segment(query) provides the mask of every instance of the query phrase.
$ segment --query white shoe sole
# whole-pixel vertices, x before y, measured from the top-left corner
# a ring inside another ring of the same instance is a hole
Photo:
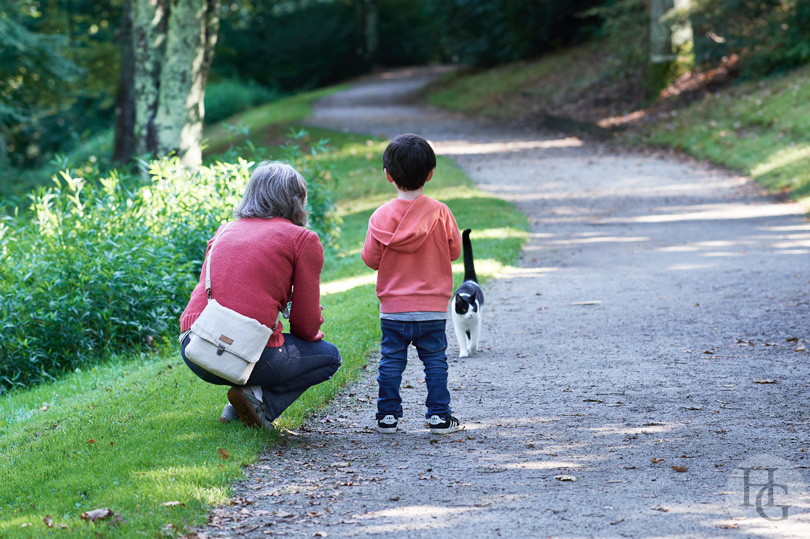
[[[464,425],[458,425],[445,428],[430,428],[431,434],[448,434],[456,432],[464,429]]]
[[[391,434],[396,433],[397,429],[397,427],[384,427],[376,426],[376,431],[382,433],[387,434]]]

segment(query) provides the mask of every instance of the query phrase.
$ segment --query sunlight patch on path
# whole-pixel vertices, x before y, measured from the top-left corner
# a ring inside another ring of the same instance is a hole
[[[582,146],[583,142],[574,136],[562,139],[546,140],[530,140],[503,142],[476,143],[471,141],[458,140],[436,141],[430,141],[437,153],[443,155],[469,155],[492,154],[516,152],[525,150],[576,147]]]

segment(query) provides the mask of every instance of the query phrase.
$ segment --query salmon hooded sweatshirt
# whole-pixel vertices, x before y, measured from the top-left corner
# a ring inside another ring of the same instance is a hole
[[[366,265],[378,271],[376,290],[381,306],[381,313],[417,312],[421,311],[442,312],[447,310],[453,284],[451,262],[459,258],[461,251],[461,236],[453,214],[445,204],[421,194],[415,200],[393,199],[376,210],[370,218],[368,230],[361,256]]]

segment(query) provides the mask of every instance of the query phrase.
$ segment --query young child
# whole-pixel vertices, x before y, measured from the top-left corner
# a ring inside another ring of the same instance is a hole
[[[381,306],[381,358],[378,371],[379,395],[377,403],[377,431],[384,433],[396,433],[398,420],[402,415],[400,384],[407,361],[408,345],[414,345],[423,364],[427,384],[426,417],[431,433],[444,434],[458,431],[461,427],[460,421],[451,415],[450,396],[447,386],[446,333],[447,309],[453,286],[451,262],[459,258],[462,248],[460,232],[453,215],[446,205],[422,194],[424,184],[432,178],[436,164],[434,151],[425,139],[413,134],[403,134],[394,138],[384,151],[383,164],[386,177],[396,188],[398,196],[377,209],[369,219],[369,227],[361,256],[367,266],[378,271],[376,290]]]

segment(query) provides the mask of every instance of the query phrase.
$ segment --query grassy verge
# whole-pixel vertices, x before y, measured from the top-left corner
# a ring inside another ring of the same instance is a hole
[[[242,476],[242,467],[254,461],[263,448],[276,441],[278,435],[244,429],[239,425],[222,425],[216,420],[226,400],[224,387],[214,387],[195,378],[177,356],[175,343],[167,342],[154,354],[111,358],[109,362],[27,391],[11,392],[0,399],[0,537],[41,537],[51,531],[44,519],[49,518],[60,537],[89,537],[177,536],[192,526],[204,524],[209,507],[229,501],[231,483]],[[333,151],[319,157],[332,166],[337,180],[338,203],[344,221],[338,251],[329,254],[322,277],[325,335],[341,349],[345,363],[333,380],[311,389],[280,418],[281,427],[296,428],[308,412],[322,407],[343,384],[357,376],[378,343],[379,331],[373,272],[364,266],[359,255],[371,211],[394,194],[381,174],[380,158],[385,142],[378,139],[312,129],[312,138],[330,137]],[[426,193],[449,203],[461,227],[473,227],[479,277],[491,277],[515,260],[528,228],[525,218],[510,205],[474,188],[470,181],[452,161],[440,157],[437,173]],[[114,522],[89,523],[80,519],[81,512],[107,507],[121,516]],[[258,134],[266,127],[257,122],[250,134]],[[461,266],[455,265],[457,283],[461,281]]]
[[[626,144],[652,144],[672,148],[739,171],[752,177],[769,190],[786,193],[810,208],[810,65],[785,75],[733,86],[665,115],[663,119],[630,130],[619,139]],[[540,113],[567,116],[596,123],[618,113],[626,114],[636,109],[624,110],[616,90],[604,87],[600,81],[610,84],[606,71],[619,68],[609,61],[610,46],[598,43],[585,45],[551,54],[536,61],[511,64],[476,73],[450,75],[427,96],[432,104],[454,110],[504,119],[515,119]],[[612,105],[603,105],[602,100],[618,101]]]
[[[268,137],[269,133],[275,133],[291,123],[296,122],[308,117],[312,114],[311,104],[319,99],[343,89],[346,85],[339,85],[302,93],[247,110],[206,128],[204,134],[204,155],[209,157],[222,152],[235,145],[242,145],[248,138],[258,145]]]
[[[634,136],[632,140],[668,146],[734,169],[752,177],[769,190],[783,192],[800,201],[810,208],[810,65],[791,73],[766,80],[750,82],[726,89],[680,110],[675,114],[646,128],[640,135]]]
[[[583,111],[579,102],[596,88],[601,92],[608,91],[618,82],[615,76],[617,67],[615,58],[611,55],[609,46],[602,42],[593,42],[548,54],[536,60],[518,62],[472,73],[450,73],[430,90],[427,99],[431,104],[452,110],[476,114],[503,120],[511,120],[537,114],[551,113],[557,115],[579,116]]]

